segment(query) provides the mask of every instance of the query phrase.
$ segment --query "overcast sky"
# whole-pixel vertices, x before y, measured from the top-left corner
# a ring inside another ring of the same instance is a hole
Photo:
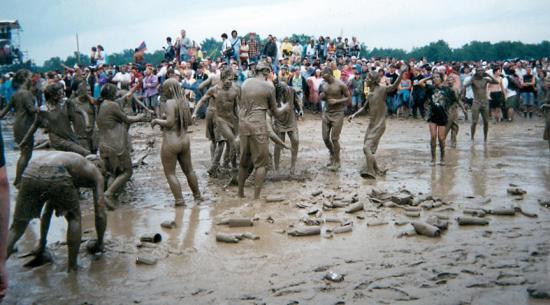
[[[281,37],[295,33],[336,36],[342,33],[346,37],[356,36],[369,47],[396,47],[408,50],[443,38],[453,47],[459,47],[472,40],[492,41],[515,40],[531,43],[550,39],[550,9],[546,0],[453,0],[418,0],[368,1],[346,0],[283,0],[264,2],[257,0],[225,0],[203,1],[187,0],[178,1],[160,0],[147,1],[127,0],[52,0],[48,1],[28,0],[2,0],[0,19],[18,19],[23,29],[21,36],[22,49],[38,64],[53,56],[67,57],[76,50],[75,32],[79,34],[81,52],[88,54],[92,45],[102,44],[109,53],[137,47],[143,39],[147,44],[149,51],[160,49],[164,44],[166,36],[176,37],[180,29],[186,29],[188,37],[200,43],[204,38],[213,37],[219,39],[221,33],[236,29],[241,35],[253,31],[264,37],[269,33]]]

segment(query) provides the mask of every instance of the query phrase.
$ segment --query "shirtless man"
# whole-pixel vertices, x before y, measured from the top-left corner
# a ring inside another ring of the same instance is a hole
[[[102,88],[100,94],[101,102],[97,116],[97,121],[99,140],[99,149],[100,155],[105,165],[107,173],[114,179],[112,183],[105,192],[105,200],[108,208],[114,209],[113,201],[115,193],[129,180],[133,173],[127,136],[126,124],[131,124],[143,121],[147,121],[144,114],[139,114],[135,116],[127,116],[118,103],[114,101],[116,98],[116,86],[112,84],[105,84]]]
[[[483,119],[484,141],[487,142],[488,131],[489,127],[489,109],[487,93],[487,86],[490,84],[499,84],[499,82],[487,73],[485,73],[485,69],[481,67],[477,67],[474,76],[470,80],[465,82],[460,96],[463,97],[468,86],[472,87],[474,98],[471,110],[472,112],[471,137],[473,142],[479,117],[480,113]]]
[[[151,121],[151,126],[159,125],[163,131],[163,139],[161,149],[161,159],[165,175],[168,181],[170,188],[175,199],[175,206],[181,206],[185,205],[180,184],[175,173],[176,163],[179,162],[181,168],[187,178],[188,184],[193,193],[195,200],[201,200],[201,195],[199,190],[197,178],[193,169],[191,159],[190,142],[190,138],[187,132],[187,128],[191,123],[191,116],[188,102],[185,98],[182,89],[177,81],[173,79],[169,79],[164,82],[162,86],[163,94],[167,99],[165,108],[166,114],[166,119],[155,119]]]
[[[23,139],[21,144],[26,143],[27,139],[32,137],[36,130],[41,126],[47,129],[50,143],[53,148],[60,151],[71,151],[84,156],[90,155],[90,151],[86,148],[81,146],[73,129],[70,123],[75,121],[76,113],[80,113],[84,118],[87,126],[87,115],[75,107],[71,100],[62,100],[63,94],[63,88],[61,84],[57,83],[46,86],[44,93],[46,100],[45,105],[41,106],[33,124]]]
[[[29,137],[24,143],[22,140],[32,125],[35,118],[36,111],[34,103],[34,97],[31,91],[31,81],[32,73],[28,70],[22,69],[17,71],[12,81],[12,86],[16,91],[12,96],[5,108],[0,111],[0,119],[2,118],[13,108],[15,112],[15,120],[13,128],[14,138],[19,145],[20,152],[20,156],[17,163],[16,174],[14,182],[14,186],[18,186],[21,179],[21,176],[31,158],[34,145],[34,136]]]
[[[346,85],[341,81],[334,78],[332,69],[328,67],[325,67],[322,72],[322,76],[325,82],[322,86],[321,90],[320,99],[326,101],[326,106],[323,110],[322,125],[322,136],[325,144],[329,151],[330,157],[330,161],[328,166],[330,170],[335,171],[340,168],[340,145],[339,140],[344,118],[345,104],[350,98],[350,94]]]
[[[240,158],[238,184],[238,195],[244,199],[244,183],[249,174],[248,166],[252,163],[255,170],[255,185],[254,198],[259,199],[266,173],[266,167],[269,161],[269,156],[268,141],[269,135],[266,118],[267,111],[270,110],[272,114],[278,117],[281,113],[277,108],[273,83],[266,81],[271,72],[271,66],[262,60],[256,67],[256,76],[245,81],[242,86],[241,91],[241,97],[239,101],[239,126],[240,148]]]
[[[457,143],[457,137],[459,129],[458,120],[458,111],[459,107],[467,118],[467,113],[460,99],[449,99],[445,105],[448,116],[448,121],[446,127],[446,138],[451,131],[451,147],[456,149]],[[447,86],[452,89],[457,97],[459,93],[456,85],[456,77],[454,74],[450,74],[447,78]]]
[[[209,106],[214,104],[213,117],[214,128],[216,134],[222,137],[227,142],[231,161],[234,169],[236,169],[236,156],[239,149],[238,145],[237,136],[238,119],[237,108],[241,92],[239,87],[233,83],[234,75],[232,68],[225,68],[221,74],[221,82],[210,88],[198,103],[192,117],[195,119],[200,107],[207,100],[209,100]],[[210,169],[207,171],[212,175],[217,171],[223,151],[223,144],[221,148],[217,147],[215,153]]]
[[[8,237],[8,258],[15,250],[15,244],[21,237],[25,231],[31,219],[40,217],[40,213],[45,205],[41,221],[41,232],[40,241],[37,249],[31,252],[35,257],[28,265],[36,265],[41,264],[48,260],[48,254],[46,248],[48,232],[51,218],[55,209],[56,215],[63,215],[68,223],[67,235],[68,255],[68,272],[77,270],[77,258],[81,242],[81,216],[78,187],[93,188],[95,219],[95,224],[97,236],[97,240],[90,249],[93,252],[102,252],[104,234],[107,220],[103,195],[104,179],[102,174],[95,163],[73,152],[63,152],[53,151],[35,158],[31,161],[22,176],[19,193],[17,197],[13,220]]]
[[[366,160],[366,165],[360,172],[361,177],[375,180],[377,175],[384,175],[384,171],[378,167],[375,157],[379,142],[386,128],[386,115],[387,111],[386,98],[387,94],[394,91],[398,86],[407,67],[406,65],[402,65],[399,76],[393,84],[389,86],[380,85],[380,76],[375,70],[368,73],[366,82],[370,90],[365,103],[357,112],[347,119],[351,122],[355,116],[363,111],[369,104],[370,120],[365,134],[363,150]]]
[[[291,161],[290,174],[294,176],[296,164],[299,145],[299,139],[298,128],[295,111],[297,111],[300,116],[303,116],[303,106],[300,98],[293,88],[282,82],[276,82],[276,96],[279,107],[288,104],[281,116],[273,119],[273,126],[274,130],[283,142],[285,139],[285,134],[288,134],[291,145]],[[281,147],[277,144],[274,149],[274,160],[275,170],[279,170],[279,166]]]
[[[75,117],[75,121],[73,123],[74,130],[82,147],[87,148],[94,154],[97,152],[97,134],[95,124],[96,111],[93,98],[88,95],[88,87],[85,81],[79,80],[77,87],[76,95],[72,100],[73,104],[80,110],[80,114],[85,114],[86,117],[79,115]]]

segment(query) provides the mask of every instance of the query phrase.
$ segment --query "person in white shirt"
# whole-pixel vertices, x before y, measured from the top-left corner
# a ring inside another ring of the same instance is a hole
[[[116,73],[112,80],[112,82],[116,83],[119,90],[121,89],[121,84],[124,83],[131,83],[132,80],[131,75],[128,71],[128,69],[126,65],[123,65],[120,71]]]

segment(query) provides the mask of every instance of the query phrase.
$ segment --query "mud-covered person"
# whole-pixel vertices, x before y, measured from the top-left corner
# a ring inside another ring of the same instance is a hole
[[[44,92],[46,103],[40,107],[33,124],[23,139],[20,144],[25,143],[31,138],[38,128],[42,127],[47,130],[51,147],[56,150],[63,151],[74,152],[86,157],[90,154],[90,150],[80,145],[78,138],[75,133],[72,126],[78,113],[84,117],[87,126],[87,115],[75,106],[71,100],[63,99],[64,93],[63,86],[58,83],[46,85]]]
[[[340,80],[335,78],[332,69],[327,67],[322,70],[322,76],[325,82],[321,88],[320,99],[326,101],[326,106],[323,110],[322,121],[322,137],[325,144],[329,151],[330,157],[328,168],[331,170],[335,171],[339,169],[341,165],[340,154],[341,149],[339,140],[342,129],[345,116],[345,106],[351,97],[347,86]]]
[[[545,93],[545,104],[542,105],[542,109],[544,113],[545,119],[545,128],[543,136],[543,139],[548,141],[549,147],[550,150],[550,74],[548,74],[544,80]]]
[[[484,142],[487,142],[487,139],[489,127],[489,109],[487,91],[488,84],[499,84],[499,81],[492,77],[491,75],[487,74],[484,67],[478,66],[473,76],[467,80],[465,80],[461,94],[463,98],[468,87],[472,87],[474,98],[471,110],[472,112],[471,139],[473,142],[476,130],[476,129],[480,113],[483,121]]]
[[[94,154],[97,152],[97,133],[95,124],[96,118],[96,111],[95,102],[91,96],[87,93],[89,92],[87,83],[83,80],[77,80],[75,87],[76,88],[75,95],[72,99],[74,105],[80,110],[73,123],[74,130],[82,147],[87,148]]]
[[[51,259],[46,249],[48,231],[52,215],[55,210],[56,215],[65,217],[68,224],[67,235],[68,257],[68,271],[77,271],[77,258],[81,242],[81,214],[78,187],[93,188],[95,220],[97,239],[89,249],[94,253],[103,251],[103,239],[107,220],[103,195],[104,179],[101,171],[94,162],[73,152],[66,152],[52,151],[34,158],[29,164],[22,177],[19,192],[17,196],[12,225],[9,230],[7,252],[8,258],[15,250],[15,244],[21,237],[32,219],[39,217],[44,206],[41,222],[41,230],[39,246],[30,253],[36,257],[29,262],[27,266],[35,266],[45,263]],[[95,156],[88,156],[88,158],[95,158]]]
[[[199,202],[202,198],[199,190],[198,181],[192,166],[190,144],[190,138],[187,132],[187,127],[192,124],[191,115],[188,102],[185,97],[182,89],[177,81],[173,79],[168,79],[163,83],[162,88],[163,95],[166,97],[166,119],[155,119],[151,121],[151,126],[159,125],[162,129],[163,133],[163,139],[161,147],[161,160],[164,172],[175,200],[175,206],[184,206],[185,204],[180,184],[175,172],[177,162],[186,176],[188,184],[193,193],[195,200]]]
[[[16,173],[14,184],[17,187],[21,179],[21,176],[30,159],[31,159],[34,145],[34,136],[27,138],[25,142],[22,141],[26,134],[30,129],[33,124],[36,114],[35,99],[31,91],[32,79],[32,74],[29,70],[21,69],[15,73],[12,82],[12,86],[16,91],[11,97],[7,105],[0,112],[0,119],[4,117],[9,111],[13,109],[15,113],[15,121],[13,127],[14,138],[20,149],[20,156],[17,162]]]
[[[386,129],[386,119],[387,107],[386,100],[388,93],[393,92],[398,86],[404,73],[409,68],[403,64],[400,69],[400,74],[391,86],[381,85],[383,74],[373,71],[367,73],[366,83],[369,88],[369,93],[363,106],[358,111],[348,118],[350,122],[360,113],[369,107],[370,120],[364,138],[363,151],[365,155],[366,164],[362,169],[360,173],[361,177],[368,179],[376,179],[376,175],[384,175],[386,171],[379,168],[375,156],[380,140]]]
[[[149,121],[144,114],[139,114],[135,116],[129,116],[124,113],[120,105],[115,101],[117,96],[117,89],[115,85],[111,84],[105,84],[101,89],[97,119],[99,142],[99,149],[100,155],[105,165],[107,173],[114,180],[105,192],[105,200],[108,208],[112,209],[115,207],[114,202],[114,196],[125,184],[129,180],[133,173],[126,126],[138,122],[144,122]]]
[[[296,112],[299,116],[303,116],[303,107],[301,99],[296,91],[285,83],[275,80],[276,95],[278,106],[284,109],[281,116],[273,118],[273,128],[282,141],[286,140],[284,135],[288,135],[291,145],[291,161],[290,174],[294,175],[296,166],[299,143],[299,136]],[[276,145],[274,149],[274,162],[275,170],[279,170],[279,165],[281,150],[280,146]],[[288,106],[283,108],[284,105]]]
[[[211,169],[217,168],[219,165],[219,159],[217,164],[215,164],[215,160],[217,155],[223,152],[224,144],[223,144],[220,136],[216,133],[215,122],[215,116],[216,108],[214,100],[211,96],[207,96],[208,88],[214,88],[221,81],[220,76],[212,72],[209,77],[203,82],[198,87],[201,92],[205,92],[201,99],[196,103],[194,114],[195,116],[205,103],[208,103],[205,116],[206,126],[205,131],[206,137],[210,142]]]
[[[271,65],[264,61],[260,61],[256,67],[256,76],[245,81],[241,89],[241,96],[239,104],[239,126],[240,148],[240,158],[238,182],[238,196],[244,198],[244,185],[245,181],[249,175],[249,166],[253,165],[255,172],[255,183],[254,198],[259,199],[266,174],[266,170],[269,160],[269,134],[266,116],[268,109],[275,116],[280,117],[281,113],[277,107],[275,95],[275,89],[272,82],[267,81],[272,71]]]

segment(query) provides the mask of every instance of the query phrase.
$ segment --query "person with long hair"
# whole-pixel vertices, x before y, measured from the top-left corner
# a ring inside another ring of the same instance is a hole
[[[163,129],[163,139],[161,147],[161,162],[172,193],[174,197],[176,206],[184,206],[185,204],[180,184],[175,172],[177,162],[186,176],[190,188],[196,201],[202,200],[198,185],[198,181],[192,166],[190,146],[190,138],[187,132],[188,125],[192,124],[191,113],[188,102],[185,98],[183,91],[178,82],[174,79],[167,79],[162,86],[162,91],[167,100],[166,103],[166,119],[153,119],[150,125],[154,128],[157,124]]]
[[[440,155],[440,165],[445,165],[445,150],[446,128],[448,121],[448,115],[446,105],[450,105],[456,103],[458,99],[457,93],[451,87],[446,85],[444,81],[444,74],[436,71],[431,77],[425,78],[420,81],[420,84],[426,86],[426,91],[429,103],[428,119],[430,134],[431,160],[432,165],[435,165],[436,161],[436,142],[439,141]],[[432,80],[433,84],[426,84],[427,80]]]
[[[504,102],[506,98],[502,78],[502,71],[500,67],[495,67],[493,70],[493,77],[500,83],[496,84],[489,84],[488,89],[490,97],[490,108],[492,117],[494,118],[496,123],[501,122],[502,118],[502,109],[504,106]]]

